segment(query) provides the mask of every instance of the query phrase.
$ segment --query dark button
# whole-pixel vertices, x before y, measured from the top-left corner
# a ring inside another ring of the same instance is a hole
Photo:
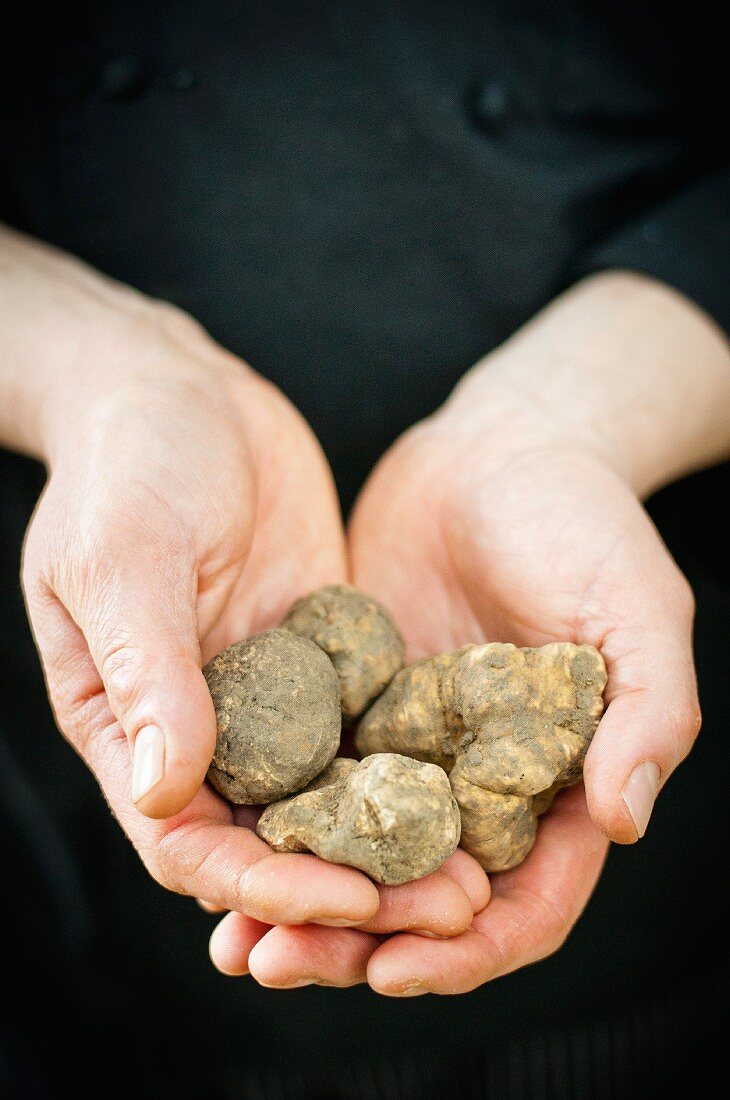
[[[130,55],[125,55],[114,59],[105,64],[100,75],[100,87],[103,94],[109,98],[123,101],[130,100],[141,94],[149,85],[151,79],[149,69],[140,58]]]
[[[504,122],[509,112],[509,98],[507,90],[503,84],[497,81],[487,81],[477,92],[474,108],[477,121],[486,126],[495,126]]]

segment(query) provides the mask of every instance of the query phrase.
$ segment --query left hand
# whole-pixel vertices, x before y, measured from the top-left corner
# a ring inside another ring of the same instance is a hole
[[[505,346],[467,378],[437,414],[405,434],[379,464],[358,502],[349,533],[354,582],[390,607],[407,640],[410,660],[482,640],[511,641],[524,647],[563,639],[597,646],[608,667],[607,708],[585,762],[585,785],[563,793],[541,824],[534,849],[521,867],[493,879],[491,904],[475,916],[470,929],[449,940],[426,939],[406,932],[381,942],[359,930],[265,928],[232,913],[215,932],[211,944],[212,959],[225,972],[249,972],[269,985],[315,982],[344,985],[367,979],[374,990],[391,996],[463,992],[550,954],[560,946],[585,906],[599,876],[610,839],[629,844],[644,834],[657,792],[690,749],[700,725],[691,643],[693,604],[691,591],[642,507],[631,482],[659,483],[664,473],[650,470],[615,445],[597,397],[596,424],[580,415],[585,396],[576,383],[577,415],[542,401],[536,363],[549,375],[554,342],[548,339],[541,358],[539,331]]]

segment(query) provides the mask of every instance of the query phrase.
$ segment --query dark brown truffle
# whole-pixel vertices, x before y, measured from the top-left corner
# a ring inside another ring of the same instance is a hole
[[[266,804],[302,788],[328,765],[339,747],[341,724],[339,681],[331,662],[317,645],[288,631],[277,628],[232,645],[208,663],[204,671],[217,715],[217,744],[208,777],[213,786],[230,801],[241,804]]]

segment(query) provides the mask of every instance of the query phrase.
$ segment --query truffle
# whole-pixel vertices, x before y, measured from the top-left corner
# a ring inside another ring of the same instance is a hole
[[[379,883],[394,885],[420,878],[436,870],[457,849],[460,833],[459,812],[443,769],[388,752],[370,756],[360,762],[339,758],[303,792],[266,808],[258,823],[257,834],[278,851],[311,851],[328,861],[357,867]]]
[[[355,742],[361,754],[393,751],[441,765],[449,772],[453,792],[462,814],[462,847],[475,856],[487,871],[507,870],[523,860],[535,841],[537,816],[548,809],[556,790],[580,781],[585,755],[603,710],[602,695],[607,675],[601,655],[593,647],[565,642],[524,649],[502,643],[468,646],[456,652],[423,660],[401,671],[363,718]]]
[[[274,629],[232,645],[210,661],[203,670],[215,706],[217,722],[216,750],[207,776],[214,787],[231,802],[242,804],[268,803],[300,789],[329,764],[339,747],[341,724],[339,681],[331,662],[315,643],[281,629]]]
[[[326,586],[299,600],[293,606],[280,626],[300,636],[308,638],[315,643],[330,657],[340,681],[343,720],[350,722],[362,714],[371,701],[380,694],[403,664],[404,643],[390,614],[379,602],[350,586],[341,584]]]

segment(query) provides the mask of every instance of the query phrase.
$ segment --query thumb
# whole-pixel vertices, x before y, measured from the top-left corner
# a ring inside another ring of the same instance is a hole
[[[684,578],[678,577],[672,588],[651,604],[637,601],[630,620],[605,640],[602,650],[608,666],[608,706],[585,760],[584,775],[588,806],[593,820],[610,839],[628,844],[644,836],[657,795],[667,778],[691,750],[701,724],[692,651],[693,598]]]
[[[104,564],[91,569],[83,585],[69,584],[69,590],[58,594],[85,637],[113,714],[126,733],[132,752],[132,799],[141,812],[154,819],[171,816],[187,806],[203,782],[215,748],[216,725],[214,707],[202,673],[197,614],[197,566],[188,556],[152,547],[131,547],[127,542],[126,551],[117,546],[112,554],[100,555]]]

